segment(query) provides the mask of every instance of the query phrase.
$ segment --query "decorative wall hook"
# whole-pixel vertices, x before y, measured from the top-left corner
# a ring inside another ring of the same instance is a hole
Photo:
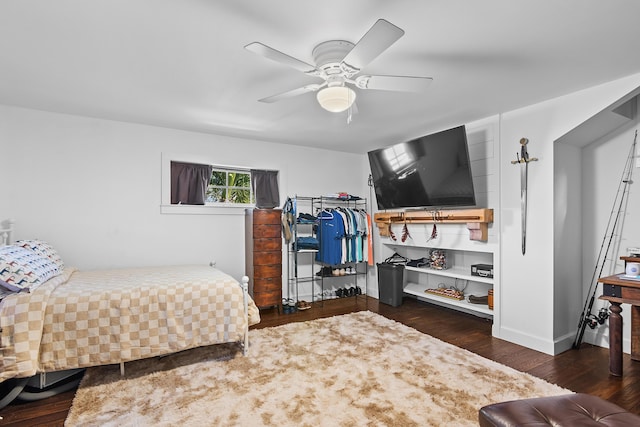
[[[528,163],[532,161],[537,161],[539,158],[530,157],[527,150],[528,138],[521,138],[520,141],[521,149],[519,154],[516,154],[517,157],[515,161],[511,161],[512,164],[520,164],[521,168],[521,205],[522,225],[521,223],[522,231],[522,253],[524,256],[526,249],[526,230],[527,208],[527,190],[528,168]]]

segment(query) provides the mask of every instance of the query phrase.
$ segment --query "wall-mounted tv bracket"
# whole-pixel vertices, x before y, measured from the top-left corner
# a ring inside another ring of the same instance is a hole
[[[527,151],[528,138],[521,138],[520,141],[521,148],[520,153],[516,153],[517,158],[515,161],[511,161],[512,164],[520,164],[521,172],[521,213],[522,219],[521,223],[522,231],[522,254],[524,255],[526,251],[526,230],[527,208],[527,190],[528,168],[528,163],[532,161],[537,161],[539,158],[530,157]]]
[[[462,209],[460,210],[418,211],[400,212],[378,212],[374,214],[374,220],[379,230],[380,236],[385,237],[389,237],[396,241],[392,228],[392,224],[403,224],[452,223],[466,223],[470,234],[470,240],[488,241],[488,224],[493,222],[493,209]]]

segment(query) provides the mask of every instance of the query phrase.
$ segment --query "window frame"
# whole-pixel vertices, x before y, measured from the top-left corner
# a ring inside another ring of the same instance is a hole
[[[171,204],[171,161],[180,162],[212,165],[214,170],[241,171],[250,173],[251,168],[246,166],[224,165],[214,162],[209,158],[205,156],[166,153],[162,153],[161,158],[161,203],[160,208],[161,214],[215,214],[229,215],[244,214],[245,209],[255,208],[255,203],[242,204],[238,203],[214,203],[202,205],[185,205]]]

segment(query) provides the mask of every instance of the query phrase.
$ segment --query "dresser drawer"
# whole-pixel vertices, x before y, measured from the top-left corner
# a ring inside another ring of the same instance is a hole
[[[281,210],[265,209],[253,209],[253,224],[281,224],[281,216],[282,212]]]
[[[611,297],[621,298],[622,297],[621,292],[622,287],[614,285],[607,284],[603,284],[603,295]]]
[[[254,222],[253,229],[253,239],[270,238],[281,238],[281,224],[274,225],[264,224],[255,224]]]
[[[282,300],[282,293],[280,289],[279,291],[261,292],[254,292],[253,299],[257,307],[262,307],[273,306],[281,304]]]
[[[258,238],[253,240],[253,248],[254,252],[263,251],[282,251],[282,240],[279,238]]]
[[[622,298],[636,300],[640,300],[640,288],[639,288],[622,287]]]
[[[276,291],[282,289],[282,281],[280,277],[276,278],[263,278],[255,279],[253,285],[253,292],[259,292]]]
[[[254,265],[254,280],[266,278],[281,278],[282,274],[282,264],[275,264],[271,265]]]
[[[280,251],[272,251],[270,252],[254,252],[253,257],[253,262],[254,266],[265,265],[282,265],[282,255]]]

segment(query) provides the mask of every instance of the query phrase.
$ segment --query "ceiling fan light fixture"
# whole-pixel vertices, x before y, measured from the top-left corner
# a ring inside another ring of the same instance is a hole
[[[317,93],[317,99],[322,108],[328,111],[337,113],[347,110],[355,102],[356,94],[351,88],[344,86],[325,87]]]

